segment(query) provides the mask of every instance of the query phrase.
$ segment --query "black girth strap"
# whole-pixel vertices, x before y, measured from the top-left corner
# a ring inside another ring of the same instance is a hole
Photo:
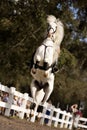
[[[45,67],[43,66],[45,65],[41,66],[37,64],[33,64],[35,65],[35,69],[38,69],[45,70],[45,71],[49,69],[49,68],[53,68],[55,65],[55,63],[54,63],[49,66]]]

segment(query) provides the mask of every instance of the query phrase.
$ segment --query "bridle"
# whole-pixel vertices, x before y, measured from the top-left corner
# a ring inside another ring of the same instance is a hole
[[[54,31],[54,28],[49,25],[51,24],[48,24],[47,34],[48,32],[49,34],[49,32],[52,28],[53,32],[52,34],[54,34],[56,32],[57,28],[57,25]]]
[[[47,33],[47,37],[51,36],[50,37],[53,42],[55,41],[54,38],[55,33],[57,29],[57,24],[54,29],[50,24],[48,24]],[[51,34],[50,31],[50,30],[52,30]],[[56,24],[56,23],[55,22],[55,24]]]

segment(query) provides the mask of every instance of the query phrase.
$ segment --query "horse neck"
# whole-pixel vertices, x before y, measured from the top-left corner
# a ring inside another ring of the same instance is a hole
[[[54,56],[53,61],[57,61],[58,57],[59,59],[60,51],[60,46],[55,45],[54,47],[54,51],[53,56],[53,58]]]
[[[48,47],[53,47],[53,41],[51,37],[47,37],[42,44],[43,45],[47,46]]]

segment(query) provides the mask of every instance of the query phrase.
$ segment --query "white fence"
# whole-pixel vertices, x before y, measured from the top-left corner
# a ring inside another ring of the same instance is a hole
[[[19,118],[23,119],[24,117],[24,115],[25,113],[30,114],[31,112],[31,110],[26,108],[27,101],[30,100],[28,101],[33,102],[33,99],[26,93],[23,94],[17,91],[16,90],[14,87],[8,88],[8,87],[1,84],[0,85],[0,91],[3,92],[7,92],[9,94],[9,98],[7,103],[2,101],[0,101],[0,107],[2,107],[6,108],[5,110],[5,114],[3,115],[7,116],[11,116],[10,115],[11,110],[15,110],[19,112],[20,112],[19,117]],[[73,118],[71,114],[58,108],[55,108],[52,104],[49,110],[50,110],[50,115],[47,115],[46,112],[48,108],[43,106],[43,111],[40,115],[41,119],[40,117],[40,124],[42,124],[43,125],[45,121],[46,117],[48,120],[48,124],[49,126],[54,125],[54,127],[67,128],[72,129],[73,123]],[[13,97],[16,96],[17,96],[23,99],[22,105],[20,107],[16,105],[15,105],[11,102],[13,102]],[[82,124],[78,123],[78,127],[85,128],[87,128],[87,118],[84,118],[80,117],[79,120],[79,122],[85,122]],[[33,115],[30,120],[31,122],[35,122],[35,119],[38,114],[38,112],[34,112]]]

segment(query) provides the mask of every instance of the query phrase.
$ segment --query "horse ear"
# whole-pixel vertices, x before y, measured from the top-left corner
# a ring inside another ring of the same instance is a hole
[[[56,17],[53,15],[48,15],[47,17],[47,21],[48,23],[52,22],[55,23],[56,21]]]

